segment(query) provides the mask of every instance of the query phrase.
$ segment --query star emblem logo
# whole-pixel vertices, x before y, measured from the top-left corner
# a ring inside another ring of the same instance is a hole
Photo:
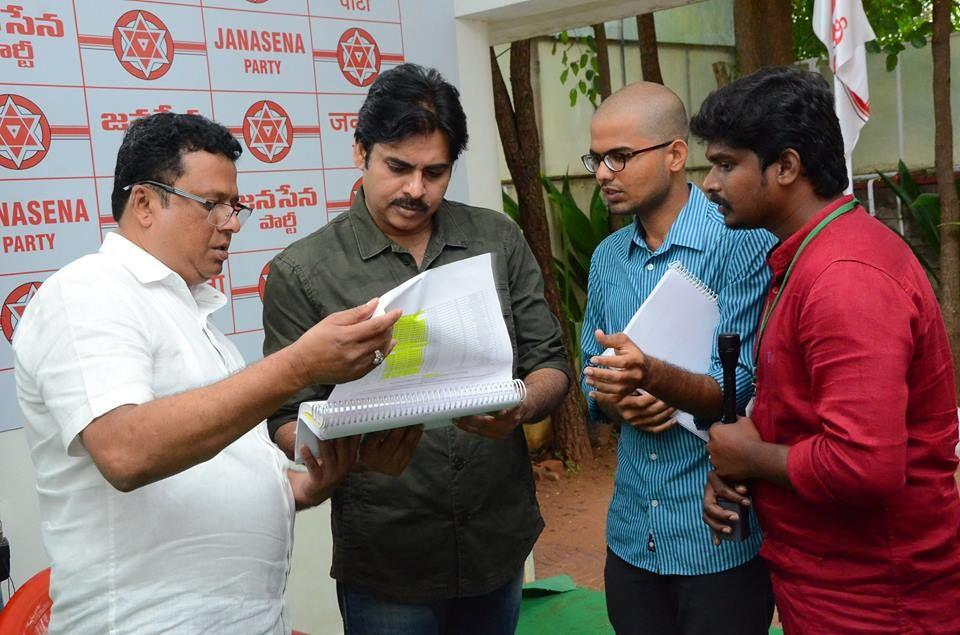
[[[381,64],[381,56],[379,48],[373,37],[365,30],[355,27],[347,30],[340,37],[337,48],[337,58],[340,69],[345,78],[352,84],[359,87],[365,87],[371,84],[379,75]]]
[[[0,94],[0,166],[13,170],[24,170],[37,165],[47,154],[51,141],[51,129],[46,117],[35,103],[19,95],[13,94]]]
[[[350,206],[352,206],[357,195],[362,186],[362,176],[356,180],[351,189],[349,200]]]
[[[281,161],[290,151],[294,137],[293,125],[287,112],[275,102],[267,100],[263,100],[255,103],[247,110],[244,117],[243,130],[244,141],[252,154],[261,161],[268,163],[275,163]]]
[[[270,268],[270,263],[269,260],[263,268],[260,274],[258,284],[258,293],[261,300],[263,302],[265,291],[265,287]]]
[[[123,68],[135,77],[146,80],[155,80],[166,74],[171,67],[174,56],[174,43],[168,28],[158,17],[149,12],[141,10],[132,10],[122,14],[114,26],[112,39],[114,51]]]
[[[42,283],[35,281],[20,284],[8,295],[0,309],[0,327],[8,342],[12,342],[14,332],[28,304],[32,300]]]

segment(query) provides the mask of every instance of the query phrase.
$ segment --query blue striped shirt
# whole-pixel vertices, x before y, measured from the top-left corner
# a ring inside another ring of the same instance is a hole
[[[776,239],[764,230],[730,230],[718,210],[697,187],[691,184],[689,199],[669,231],[662,245],[653,253],[648,249],[638,222],[613,233],[598,246],[591,260],[587,304],[581,338],[584,361],[603,351],[593,335],[597,327],[608,333],[620,333],[673,261],[679,261],[718,295],[720,314],[719,332],[738,332],[741,336],[742,346],[737,372],[738,406],[742,409],[752,395],[751,354],[756,326],[770,275],[764,258]],[[725,541],[715,548],[708,528],[702,521],[702,493],[710,467],[702,440],[677,425],[657,435],[645,433],[626,425],[621,428],[614,492],[607,519],[607,544],[616,555],[637,567],[661,574],[698,575],[714,573],[736,567],[755,556],[762,540],[755,517],[751,514],[752,537],[743,543]],[[722,368],[715,347],[709,375],[722,385]],[[592,419],[604,419],[594,400],[587,399]]]

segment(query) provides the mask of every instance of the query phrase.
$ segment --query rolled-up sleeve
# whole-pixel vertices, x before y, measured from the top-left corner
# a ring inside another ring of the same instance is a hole
[[[534,371],[543,368],[552,368],[563,371],[572,382],[567,352],[564,346],[560,323],[550,310],[544,297],[544,288],[542,274],[534,256],[517,225],[509,224],[506,229],[507,259],[509,271],[511,310],[514,321],[517,344],[517,373],[520,378],[524,378]]]
[[[906,378],[914,350],[913,330],[919,322],[919,310],[896,280],[867,264],[846,261],[830,264],[811,288],[802,309],[798,327],[818,419],[822,422],[822,431],[793,445],[788,452],[788,477],[800,496],[814,503],[833,503],[848,500],[862,502],[885,497],[903,486],[906,479],[906,415],[908,392]]]
[[[601,354],[603,349],[596,340],[595,333],[596,329],[601,329],[605,332],[610,332],[603,316],[604,297],[600,277],[601,246],[592,258],[588,277],[588,294],[580,336],[580,347],[584,364],[588,363],[591,357]],[[607,422],[608,420],[594,399],[590,398],[589,394],[592,388],[585,383],[586,377],[581,373],[581,388],[585,397],[591,422]]]
[[[263,350],[264,357],[274,353],[294,342],[304,333],[324,317],[318,307],[311,299],[302,279],[301,270],[280,255],[272,261],[264,292],[263,311],[264,345]],[[325,398],[330,387],[312,386],[299,391],[268,419],[269,434],[273,439],[280,426],[296,418],[299,406],[302,401]]]
[[[728,254],[729,262],[723,285],[717,290],[720,318],[716,333],[738,333],[741,338],[741,347],[736,371],[737,399],[738,411],[742,412],[753,394],[753,347],[760,314],[770,279],[770,272],[765,258],[768,251],[775,241],[772,235],[762,231],[744,231],[732,234],[737,242]],[[723,387],[723,371],[714,337],[711,365],[707,373]]]

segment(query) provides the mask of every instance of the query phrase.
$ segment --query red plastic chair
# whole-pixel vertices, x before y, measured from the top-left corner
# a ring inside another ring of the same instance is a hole
[[[47,633],[52,602],[49,596],[50,569],[48,567],[31,578],[16,591],[0,613],[0,635],[43,635]]]

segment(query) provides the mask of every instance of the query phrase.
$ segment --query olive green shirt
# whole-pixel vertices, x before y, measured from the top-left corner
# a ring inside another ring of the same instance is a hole
[[[494,441],[448,427],[425,432],[406,470],[397,478],[370,472],[352,472],[332,499],[333,559],[331,575],[345,586],[391,601],[422,603],[485,594],[515,578],[543,528],[525,438],[519,426],[507,440]],[[286,346],[328,314],[361,304],[419,274],[413,255],[389,239],[372,221],[360,191],[350,211],[288,247],[271,264],[264,299],[265,356]],[[514,352],[514,377],[523,378],[539,368],[555,368],[569,374],[559,323],[549,311],[543,296],[541,272],[518,226],[501,213],[444,200],[435,215],[433,230],[422,261],[424,270],[485,253],[493,253],[495,283]],[[301,392],[269,420],[271,435],[282,424],[294,419],[300,401],[326,398],[333,386],[319,385]]]

